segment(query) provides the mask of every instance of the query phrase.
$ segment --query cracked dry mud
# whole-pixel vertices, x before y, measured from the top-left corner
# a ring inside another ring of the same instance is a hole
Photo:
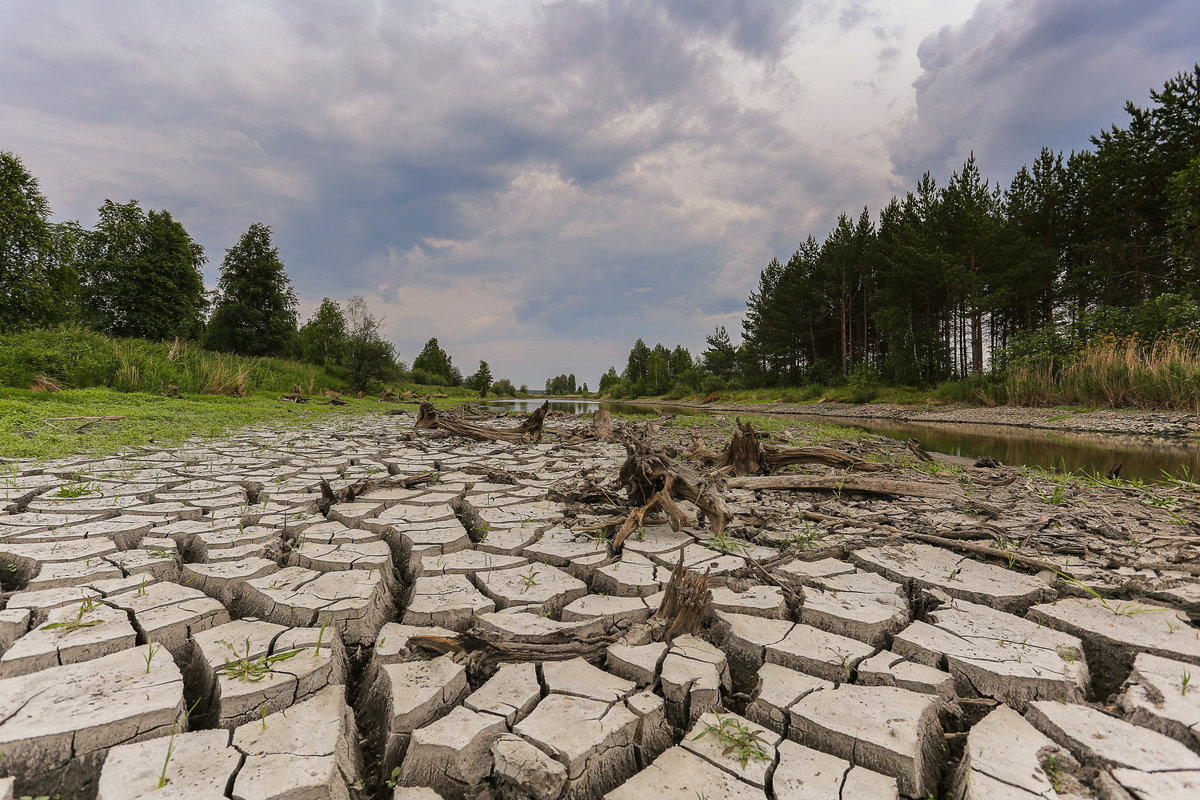
[[[1048,503],[1046,478],[1002,467],[914,460],[900,443],[880,438],[832,441],[833,448],[886,465],[869,474],[939,486],[949,497],[733,488],[706,471],[731,513],[727,530],[717,532],[692,503],[678,502],[687,524],[677,531],[652,514],[617,553],[611,537],[631,508],[616,477],[628,454],[620,443],[594,439],[589,418],[553,416],[541,443],[475,441],[436,430],[413,431],[413,414],[331,421],[301,432],[255,429],[173,448],[39,464],[9,463],[0,479],[0,663],[0,798],[334,798],[564,800],[872,798],[1195,798],[1200,781],[1200,656],[1198,554],[1192,485],[1157,494],[1135,487],[1069,487],[1066,503]],[[667,639],[657,616],[678,565],[707,579],[711,595],[698,626]],[[617,424],[626,435],[653,438],[682,459],[694,428],[666,420]],[[322,505],[322,480],[334,494],[365,479],[372,485],[349,500]],[[713,443],[733,429],[721,420],[705,420]],[[799,422],[776,439],[795,444],[808,428]],[[813,464],[798,474],[840,476],[842,470]]]

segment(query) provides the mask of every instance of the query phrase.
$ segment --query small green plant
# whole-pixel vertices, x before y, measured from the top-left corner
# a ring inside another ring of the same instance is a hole
[[[176,745],[177,723],[173,721],[172,730],[162,768],[160,774],[158,783],[154,790],[163,788],[168,782],[166,775],[168,767]]]
[[[261,728],[264,732],[267,728],[265,708],[265,700],[260,703],[260,710]]]
[[[161,644],[157,648],[153,642],[149,642],[147,650],[144,658],[146,665],[145,673],[148,674],[150,673],[152,659],[157,652],[161,649]]]
[[[852,660],[852,653],[829,647],[825,647],[838,659],[844,674],[844,682],[850,683],[853,667]]]
[[[395,789],[401,772],[401,767],[395,767],[391,772],[389,779],[384,782],[388,789]]]
[[[245,641],[245,653],[238,653],[237,649],[230,643],[224,640],[219,640],[215,643],[225,646],[232,652],[233,658],[226,657],[223,665],[214,671],[218,676],[227,676],[234,680],[246,680],[252,682],[259,682],[272,672],[274,664],[291,658],[299,654],[304,648],[297,649],[274,655],[265,655],[253,660],[249,657],[250,647],[249,636]]]
[[[634,538],[638,541],[643,541],[645,537],[646,531],[644,527],[641,527],[636,530],[634,534]]]
[[[1043,768],[1047,777],[1056,793],[1063,791],[1060,773],[1060,769],[1057,763],[1056,757],[1052,754],[1046,756],[1045,762]]]
[[[329,621],[329,617],[327,614],[321,625],[313,656],[314,657],[319,657],[324,633]]]
[[[802,550],[809,549],[824,539],[827,534],[812,526],[806,522],[800,530],[789,534],[784,539],[783,543],[785,547],[794,546]]]
[[[741,721],[728,717],[723,717],[718,713],[714,715],[717,721],[707,726],[694,740],[698,740],[709,734],[715,735],[719,741],[726,745],[722,755],[733,755],[739,762],[742,768],[746,767],[751,760],[766,761],[772,760],[763,746],[767,744],[760,732],[749,729]]]
[[[86,622],[82,622],[83,614],[94,609],[94,604],[89,600],[85,600],[80,606],[75,619],[62,622],[48,623],[40,627],[41,630],[58,630],[63,633],[68,633],[78,629],[96,626],[103,624],[104,620],[93,620]]]
[[[738,542],[721,533],[712,536],[704,543],[708,548],[727,554],[733,554],[742,547]]]
[[[1182,670],[1181,683],[1181,695],[1186,697],[1190,681],[1190,672],[1186,669]]]
[[[1082,590],[1100,602],[1103,607],[1115,615],[1132,617],[1142,613],[1149,613],[1160,609],[1149,609],[1133,603],[1125,604],[1119,603],[1111,603],[1094,589],[1076,577],[1063,571],[1055,570],[1060,579]]]
[[[99,490],[96,484],[79,480],[77,481],[71,481],[61,486],[52,496],[63,498],[77,498]]]
[[[522,591],[526,591],[531,588],[537,585],[536,575],[537,573],[535,569],[531,567],[527,573],[518,576],[523,586]]]

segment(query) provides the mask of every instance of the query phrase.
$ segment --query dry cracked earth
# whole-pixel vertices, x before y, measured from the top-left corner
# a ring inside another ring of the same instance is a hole
[[[1062,503],[1035,500],[1040,486],[1004,467],[914,471],[896,443],[849,444],[911,475],[964,490],[968,502],[821,492],[724,489],[733,521],[716,540],[693,505],[679,504],[692,521],[679,532],[652,518],[614,555],[606,524],[623,503],[614,480],[627,452],[621,444],[587,439],[590,419],[565,417],[542,443],[481,442],[414,428],[412,414],[341,420],[300,432],[259,429],[170,449],[36,465],[10,464],[0,487],[7,510],[0,529],[0,798],[320,798],[751,799],[1002,798],[1195,798],[1200,790],[1200,679],[1200,584],[1194,576],[1195,532],[1114,491]],[[678,564],[708,578],[712,601],[700,627],[666,641],[653,616]],[[1074,577],[905,537],[905,529],[985,548],[981,528],[1014,553],[1053,561]],[[358,497],[322,506],[321,480],[337,491],[365,480],[373,487]],[[593,507],[573,501],[581,484],[612,498]]]

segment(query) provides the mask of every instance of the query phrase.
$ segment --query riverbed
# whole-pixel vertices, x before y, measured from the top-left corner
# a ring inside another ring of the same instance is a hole
[[[811,417],[813,423],[837,425],[903,440],[916,439],[929,451],[967,458],[990,457],[1006,464],[1103,477],[1115,474],[1125,479],[1157,484],[1175,478],[1193,480],[1200,472],[1200,450],[1195,415],[1106,411],[1082,412],[1059,409],[940,407],[931,408],[882,405],[813,404],[803,405],[713,405],[599,401],[572,399],[531,398],[492,402],[519,411],[531,411],[548,400],[551,409],[577,415],[603,408],[613,413],[635,415],[678,414],[761,415],[784,418]]]

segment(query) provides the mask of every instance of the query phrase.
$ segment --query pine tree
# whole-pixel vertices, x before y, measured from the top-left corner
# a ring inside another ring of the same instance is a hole
[[[209,324],[207,344],[212,349],[250,355],[281,355],[286,354],[296,333],[296,313],[297,299],[276,248],[272,244],[270,227],[261,223],[253,223],[235,246],[228,249],[222,265],[215,311]]]

